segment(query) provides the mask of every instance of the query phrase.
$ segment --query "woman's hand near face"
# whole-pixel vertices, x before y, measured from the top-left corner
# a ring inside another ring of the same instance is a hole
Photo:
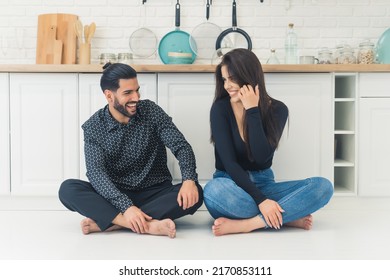
[[[246,110],[250,108],[257,107],[259,102],[259,89],[258,84],[255,88],[255,89],[250,85],[244,85],[244,86],[240,88],[240,90],[239,97],[243,105]]]

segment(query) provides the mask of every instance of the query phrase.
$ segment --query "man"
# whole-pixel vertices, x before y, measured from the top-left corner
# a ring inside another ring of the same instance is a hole
[[[60,201],[69,209],[85,216],[81,223],[82,232],[86,234],[103,231],[110,231],[126,228],[140,234],[164,235],[174,238],[176,234],[176,228],[173,220],[195,212],[203,204],[203,195],[202,188],[197,181],[195,156],[191,147],[169,117],[160,107],[150,100],[140,100],[139,87],[136,71],[128,65],[117,63],[105,65],[100,84],[108,103],[105,107],[98,111],[81,126],[84,132],[84,145],[88,182],[75,179],[69,179],[62,183],[59,192]],[[179,162],[182,176],[182,184],[172,185],[172,177],[167,167],[166,146],[170,149]]]

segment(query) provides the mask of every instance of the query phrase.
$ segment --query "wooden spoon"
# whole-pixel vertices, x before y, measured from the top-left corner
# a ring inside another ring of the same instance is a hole
[[[87,43],[90,43],[91,42],[91,38],[92,38],[95,32],[96,28],[96,24],[93,22],[92,22],[89,27],[89,30],[88,35],[86,39]]]
[[[85,25],[84,28],[84,41],[85,43],[89,43],[88,41],[89,31],[89,27],[90,29],[89,25]]]
[[[80,20],[77,20],[75,23],[75,32],[78,39],[79,46],[80,45],[82,44],[82,33],[83,28],[82,24]]]

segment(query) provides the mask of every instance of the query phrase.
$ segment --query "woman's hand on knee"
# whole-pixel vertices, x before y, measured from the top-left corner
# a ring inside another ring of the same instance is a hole
[[[265,199],[262,203],[259,204],[259,209],[264,218],[266,222],[271,228],[280,229],[280,228],[283,224],[283,219],[282,214],[284,211],[279,204],[275,201],[269,199]]]

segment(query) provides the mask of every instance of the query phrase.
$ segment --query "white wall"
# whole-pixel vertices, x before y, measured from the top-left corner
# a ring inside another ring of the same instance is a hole
[[[379,37],[390,25],[390,0],[266,0],[262,3],[258,0],[237,0],[238,14],[238,27],[242,28],[251,36],[253,43],[253,50],[264,63],[268,57],[270,48],[275,48],[279,59],[283,60],[284,55],[283,46],[286,27],[289,22],[294,23],[299,36],[300,54],[317,54],[318,48],[325,47],[333,49],[338,44],[344,41],[356,48],[362,39],[369,38],[375,43]],[[141,4],[143,0],[0,0],[0,64],[35,64],[37,18],[38,14],[53,13],[67,13],[76,14],[85,25],[93,21],[98,25],[95,36],[92,40],[92,63],[98,63],[98,57],[101,52],[129,52],[128,40],[133,31],[140,27]],[[154,31],[160,40],[167,32],[174,30],[174,6],[177,0],[147,0],[145,5],[146,15],[144,25]],[[196,25],[205,21],[205,6],[206,0],[181,0],[181,29],[190,33]],[[231,27],[231,0],[212,0],[210,21],[219,25],[223,29]],[[148,59],[147,63],[161,63],[157,56]]]

